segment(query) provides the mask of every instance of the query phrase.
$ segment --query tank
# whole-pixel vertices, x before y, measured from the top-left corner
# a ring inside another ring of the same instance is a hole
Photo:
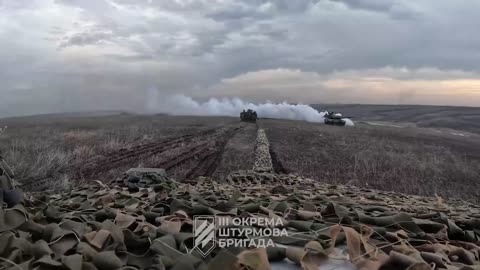
[[[241,121],[246,122],[250,122],[255,123],[257,119],[257,113],[254,111],[250,109],[246,110],[248,111],[243,110],[240,114],[240,117]]]
[[[343,118],[342,114],[340,113],[331,112],[327,112],[324,117],[324,120],[325,124],[333,125],[338,126],[345,126],[346,122]]]

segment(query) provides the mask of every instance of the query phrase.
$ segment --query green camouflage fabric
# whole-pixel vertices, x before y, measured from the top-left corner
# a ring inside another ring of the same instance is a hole
[[[272,172],[273,170],[272,160],[270,154],[269,149],[270,146],[265,132],[263,129],[259,129],[257,133],[257,136],[255,150],[255,161],[253,169],[253,171],[258,172]]]
[[[465,202],[455,201],[446,203],[437,198],[428,198],[343,186],[326,185],[294,175],[274,175],[260,174],[257,178],[253,172],[249,175],[256,178],[250,183],[222,184],[200,177],[196,185],[182,184],[163,180],[158,182],[149,175],[147,180],[140,179],[136,189],[128,179],[108,186],[100,183],[69,192],[28,194],[22,204],[0,210],[0,257],[4,259],[0,266],[6,269],[89,269],[224,269],[228,265],[229,269],[269,269],[270,262],[288,259],[307,269],[315,269],[330,257],[350,261],[360,269],[479,269],[480,207]],[[275,248],[242,250],[215,250],[206,260],[194,253],[189,254],[192,238],[192,218],[197,215],[209,215],[263,217],[282,217],[289,235],[272,240],[281,245]],[[347,253],[339,251],[339,246],[347,246]]]
[[[279,175],[269,172],[252,171],[233,172],[224,183],[202,177],[188,183],[179,183],[167,177],[163,172],[131,171],[118,179],[107,184],[98,181],[83,187],[61,192],[26,193],[22,201],[11,207],[0,207],[0,269],[65,269],[69,270],[100,269],[171,269],[175,270],[192,269],[239,269],[269,270],[279,263],[296,264],[297,269],[321,269],[331,260],[350,262],[356,269],[440,269],[457,270],[480,269],[480,206],[459,200],[445,201],[438,197],[429,198],[341,185],[329,185],[296,175]],[[260,248],[216,248],[205,259],[193,250],[193,218],[198,215],[212,215],[225,218],[242,217],[256,218],[269,217],[283,220],[281,227],[288,231],[288,236],[272,237],[276,247]]]

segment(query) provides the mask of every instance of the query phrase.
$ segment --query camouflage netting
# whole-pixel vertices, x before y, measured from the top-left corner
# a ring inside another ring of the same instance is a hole
[[[292,184],[296,183],[298,179],[295,177],[291,177],[291,175],[287,175],[283,174],[281,175],[272,173],[264,172],[257,172],[250,170],[243,171],[238,171],[230,173],[225,179],[227,183],[234,185],[239,185],[247,183],[262,184],[273,184],[277,183]]]
[[[277,175],[269,172],[268,156],[262,156],[252,171],[237,172],[229,175],[226,183],[218,183],[209,178],[200,178],[191,183],[179,183],[168,178],[163,170],[134,169],[107,185],[98,181],[86,187],[58,193],[48,192],[26,194],[24,199],[12,207],[0,207],[0,269],[66,269],[71,270],[94,269],[177,269],[243,269],[266,270],[277,262],[293,262],[303,269],[322,269],[330,260],[349,261],[359,269],[444,269],[455,270],[480,269],[480,206],[461,201],[444,202],[441,198],[426,198],[354,187],[329,185],[295,175]],[[288,235],[269,237],[278,246],[265,248],[215,248],[205,259],[193,249],[193,218],[200,215],[213,215],[230,219],[237,217],[256,219],[267,218],[282,220],[281,225],[273,225],[287,230]],[[257,151],[268,155],[268,141],[263,131],[258,132]]]
[[[350,261],[359,268],[372,269],[479,269],[480,207],[461,201],[443,202],[437,198],[428,198],[343,186],[326,185],[294,175],[250,174],[251,180],[238,173],[232,183],[220,184],[206,178],[200,178],[196,185],[177,183],[161,175],[147,174],[140,176],[127,175],[109,186],[100,183],[77,190],[55,194],[41,193],[29,194],[23,203],[10,208],[3,208],[0,213],[0,255],[3,259],[1,266],[5,269],[243,269],[268,269],[269,262],[289,259],[308,269],[315,269],[329,257]],[[216,250],[205,260],[195,253],[188,254],[192,241],[192,218],[197,215],[214,215],[252,217],[279,217],[290,234],[273,239],[283,247],[246,250],[242,249]],[[346,245],[349,253],[343,254],[334,247]]]
[[[269,149],[270,146],[266,135],[264,130],[263,129],[259,129],[257,135],[256,145],[255,150],[255,161],[253,171],[258,172],[271,172],[273,171],[273,167]]]

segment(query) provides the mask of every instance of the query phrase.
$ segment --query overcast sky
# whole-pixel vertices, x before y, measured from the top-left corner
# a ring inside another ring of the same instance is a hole
[[[316,103],[438,104],[480,106],[480,0],[441,1],[437,0],[175,0],[0,0],[0,117],[5,115],[104,109],[142,110],[149,98],[152,88],[158,89],[160,97],[180,93],[200,99],[211,97],[240,97],[250,101],[279,101]]]

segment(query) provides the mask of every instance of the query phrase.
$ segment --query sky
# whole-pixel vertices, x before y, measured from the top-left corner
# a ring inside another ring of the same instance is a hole
[[[140,111],[155,98],[160,100],[174,94],[182,94],[201,101],[213,97],[240,98],[254,102],[329,103],[408,104],[480,106],[480,15],[480,0],[439,1],[435,0],[158,0],[0,0],[0,116],[72,111],[105,110],[125,110]],[[158,91],[152,98],[151,89]]]

